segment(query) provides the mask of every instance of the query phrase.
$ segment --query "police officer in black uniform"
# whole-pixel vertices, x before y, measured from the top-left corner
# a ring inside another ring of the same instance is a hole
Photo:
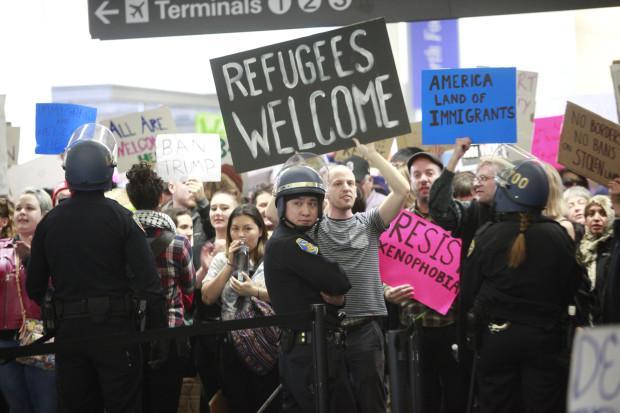
[[[352,286],[338,265],[322,256],[315,241],[305,234],[322,216],[322,206],[325,194],[325,187],[319,174],[307,165],[296,165],[285,169],[278,178],[275,200],[280,222],[267,244],[264,259],[266,285],[276,314],[282,314],[309,311],[312,304],[327,303],[328,313],[335,317],[339,307],[344,306],[344,295]],[[310,331],[282,329],[279,365],[283,389],[283,412],[315,412],[313,389],[312,335]],[[329,410],[335,412],[355,412],[355,402],[347,377],[342,351],[343,338],[335,327],[327,331],[328,371],[328,388]]]
[[[53,308],[56,312],[56,339],[59,344],[63,339],[134,332],[137,327],[137,306],[142,305],[153,327],[166,326],[165,304],[153,258],[143,231],[133,219],[131,212],[114,201],[104,197],[104,191],[110,188],[116,157],[116,142],[111,132],[100,125],[86,123],[75,131],[66,149],[64,164],[66,180],[72,192],[72,196],[47,214],[38,226],[33,239],[27,281],[27,291],[31,298],[42,305],[50,279],[54,290]],[[68,412],[118,412],[141,412],[141,380],[142,360],[139,345],[111,344],[89,347],[58,353],[56,357],[57,383],[61,407]]]
[[[555,221],[540,215],[547,202],[549,187],[543,167],[536,161],[527,160],[501,175],[495,197],[497,222],[487,224],[480,229],[469,249],[461,282],[475,284],[467,291],[475,291],[473,312],[477,321],[477,374],[479,411],[483,413],[520,412],[564,412],[568,377],[567,314],[582,273],[576,261],[574,245],[564,228]]]

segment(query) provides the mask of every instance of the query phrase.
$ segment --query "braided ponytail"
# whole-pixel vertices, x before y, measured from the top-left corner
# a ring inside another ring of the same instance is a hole
[[[525,213],[519,213],[520,220],[519,227],[519,233],[514,241],[509,254],[508,260],[508,264],[509,268],[517,268],[522,264],[526,257],[526,253],[525,232],[528,228],[530,224],[530,218],[529,214]]]

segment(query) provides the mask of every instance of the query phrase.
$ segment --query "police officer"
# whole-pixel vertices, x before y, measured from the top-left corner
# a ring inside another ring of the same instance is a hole
[[[56,342],[71,338],[136,332],[136,294],[145,305],[153,327],[166,326],[164,300],[153,258],[143,231],[133,219],[131,213],[116,202],[104,197],[104,191],[110,188],[113,171],[116,164],[116,144],[113,134],[101,125],[87,124],[77,129],[72,136],[67,147],[64,160],[65,176],[73,196],[49,212],[38,226],[33,239],[27,282],[27,290],[30,297],[42,304],[51,277],[54,294],[53,308],[56,312]],[[138,345],[106,343],[100,346],[85,347],[56,354],[56,363],[58,390],[61,407],[70,412],[123,412],[139,412],[141,408],[141,353]]]
[[[474,310],[478,326],[477,365],[478,397],[480,412],[565,412],[566,386],[568,380],[567,313],[582,273],[575,259],[574,244],[560,224],[540,214],[547,202],[549,187],[543,167],[537,161],[527,160],[501,174],[495,197],[497,222],[487,224],[479,230],[469,249],[461,282],[474,284],[471,290],[475,291]]]
[[[315,170],[307,166],[297,165],[285,169],[280,175],[277,183],[275,200],[280,222],[267,244],[264,259],[266,285],[276,314],[282,314],[309,311],[311,304],[327,303],[328,313],[335,314],[344,303],[344,294],[352,287],[337,263],[328,261],[321,254],[315,242],[305,234],[321,217],[325,190],[321,177]],[[284,329],[281,336],[279,365],[281,380],[284,388],[283,399],[283,412],[314,412],[312,346],[312,333],[298,329]],[[342,351],[342,338],[337,331],[328,330],[328,394],[330,411],[355,412],[355,403],[347,377]]]

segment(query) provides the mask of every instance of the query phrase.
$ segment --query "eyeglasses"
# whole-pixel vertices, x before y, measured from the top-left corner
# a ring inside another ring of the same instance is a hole
[[[490,180],[492,180],[496,177],[495,176],[479,175],[475,175],[474,178],[474,182],[477,181],[483,184]]]

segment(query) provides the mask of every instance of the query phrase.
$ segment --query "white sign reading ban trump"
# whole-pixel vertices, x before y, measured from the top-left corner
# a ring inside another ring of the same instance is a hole
[[[157,173],[163,179],[169,181],[184,181],[191,177],[204,182],[221,180],[221,160],[219,135],[215,134],[163,134],[156,137],[156,145]]]

